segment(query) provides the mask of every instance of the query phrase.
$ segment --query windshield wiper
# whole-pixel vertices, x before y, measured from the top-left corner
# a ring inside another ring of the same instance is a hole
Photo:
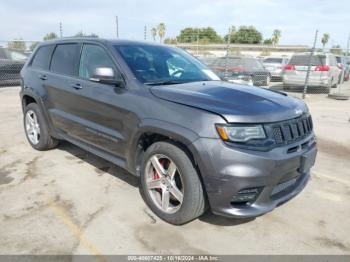
[[[186,81],[172,80],[156,81],[150,82],[146,82],[143,84],[148,85],[163,85],[180,84],[194,82],[209,81],[211,80],[206,79],[202,79],[200,80],[190,80]]]
[[[146,82],[143,84],[148,85],[164,85],[179,84],[184,83],[183,81],[171,80],[163,80],[165,81],[160,81]]]

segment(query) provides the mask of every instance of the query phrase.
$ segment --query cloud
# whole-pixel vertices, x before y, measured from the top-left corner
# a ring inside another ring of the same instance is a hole
[[[167,23],[167,36],[175,36],[183,28],[187,26],[213,26],[221,35],[225,34],[230,26],[253,25],[262,32],[265,38],[270,37],[274,28],[282,30],[281,44],[311,44],[316,27],[321,33],[326,32],[330,33],[332,42],[345,46],[349,32],[344,32],[344,26],[350,24],[350,17],[348,13],[350,2],[346,0],[331,1],[327,0],[310,0],[306,1],[298,0],[289,1],[267,0],[181,0],[173,1],[155,0],[151,1],[133,0],[126,1],[116,0],[101,0],[97,1],[89,0],[52,1],[36,0],[28,1],[12,0],[2,0],[0,14],[1,19],[0,28],[0,40],[8,40],[20,37],[27,39],[41,39],[48,32],[54,31],[59,34],[59,21],[63,22],[64,35],[69,36],[81,30],[87,33],[93,32],[102,37],[111,38],[115,37],[115,15],[119,15],[120,37],[136,39],[143,39],[145,25],[148,33],[150,28],[160,22]]]

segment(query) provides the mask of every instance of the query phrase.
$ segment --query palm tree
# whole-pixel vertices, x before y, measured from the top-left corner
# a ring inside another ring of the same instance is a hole
[[[154,26],[151,30],[151,34],[153,38],[154,42],[155,40],[156,42],[157,30]]]
[[[277,45],[281,37],[281,31],[277,29],[276,28],[273,32],[272,37],[271,39],[274,46]]]
[[[157,28],[158,32],[158,35],[160,39],[160,41],[161,43],[166,33],[166,27],[164,23],[160,23]]]
[[[328,43],[330,36],[328,33],[324,33],[322,39],[321,40],[323,47],[323,49],[325,49],[325,45]]]

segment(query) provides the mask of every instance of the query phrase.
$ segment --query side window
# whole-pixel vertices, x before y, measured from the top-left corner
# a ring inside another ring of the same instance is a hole
[[[34,57],[31,64],[33,67],[48,70],[49,68],[49,67],[51,56],[54,46],[50,45],[48,46],[44,46],[40,47],[34,56]]]
[[[107,67],[112,68],[115,72],[115,66],[111,58],[105,51],[102,47],[95,45],[89,44],[85,44],[83,47],[81,54],[79,70],[79,77],[86,79],[89,79],[93,77],[93,74],[96,68],[103,67]]]
[[[57,45],[52,58],[50,70],[54,72],[69,75],[74,75],[75,73],[75,66],[76,56],[78,52],[78,45],[76,44],[59,44],[61,45]]]

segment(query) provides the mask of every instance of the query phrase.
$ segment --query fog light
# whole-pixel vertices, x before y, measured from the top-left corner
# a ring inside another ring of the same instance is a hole
[[[232,199],[231,204],[238,205],[244,205],[253,203],[257,198],[259,195],[261,191],[261,188],[247,188],[249,189],[244,189],[235,194]]]

